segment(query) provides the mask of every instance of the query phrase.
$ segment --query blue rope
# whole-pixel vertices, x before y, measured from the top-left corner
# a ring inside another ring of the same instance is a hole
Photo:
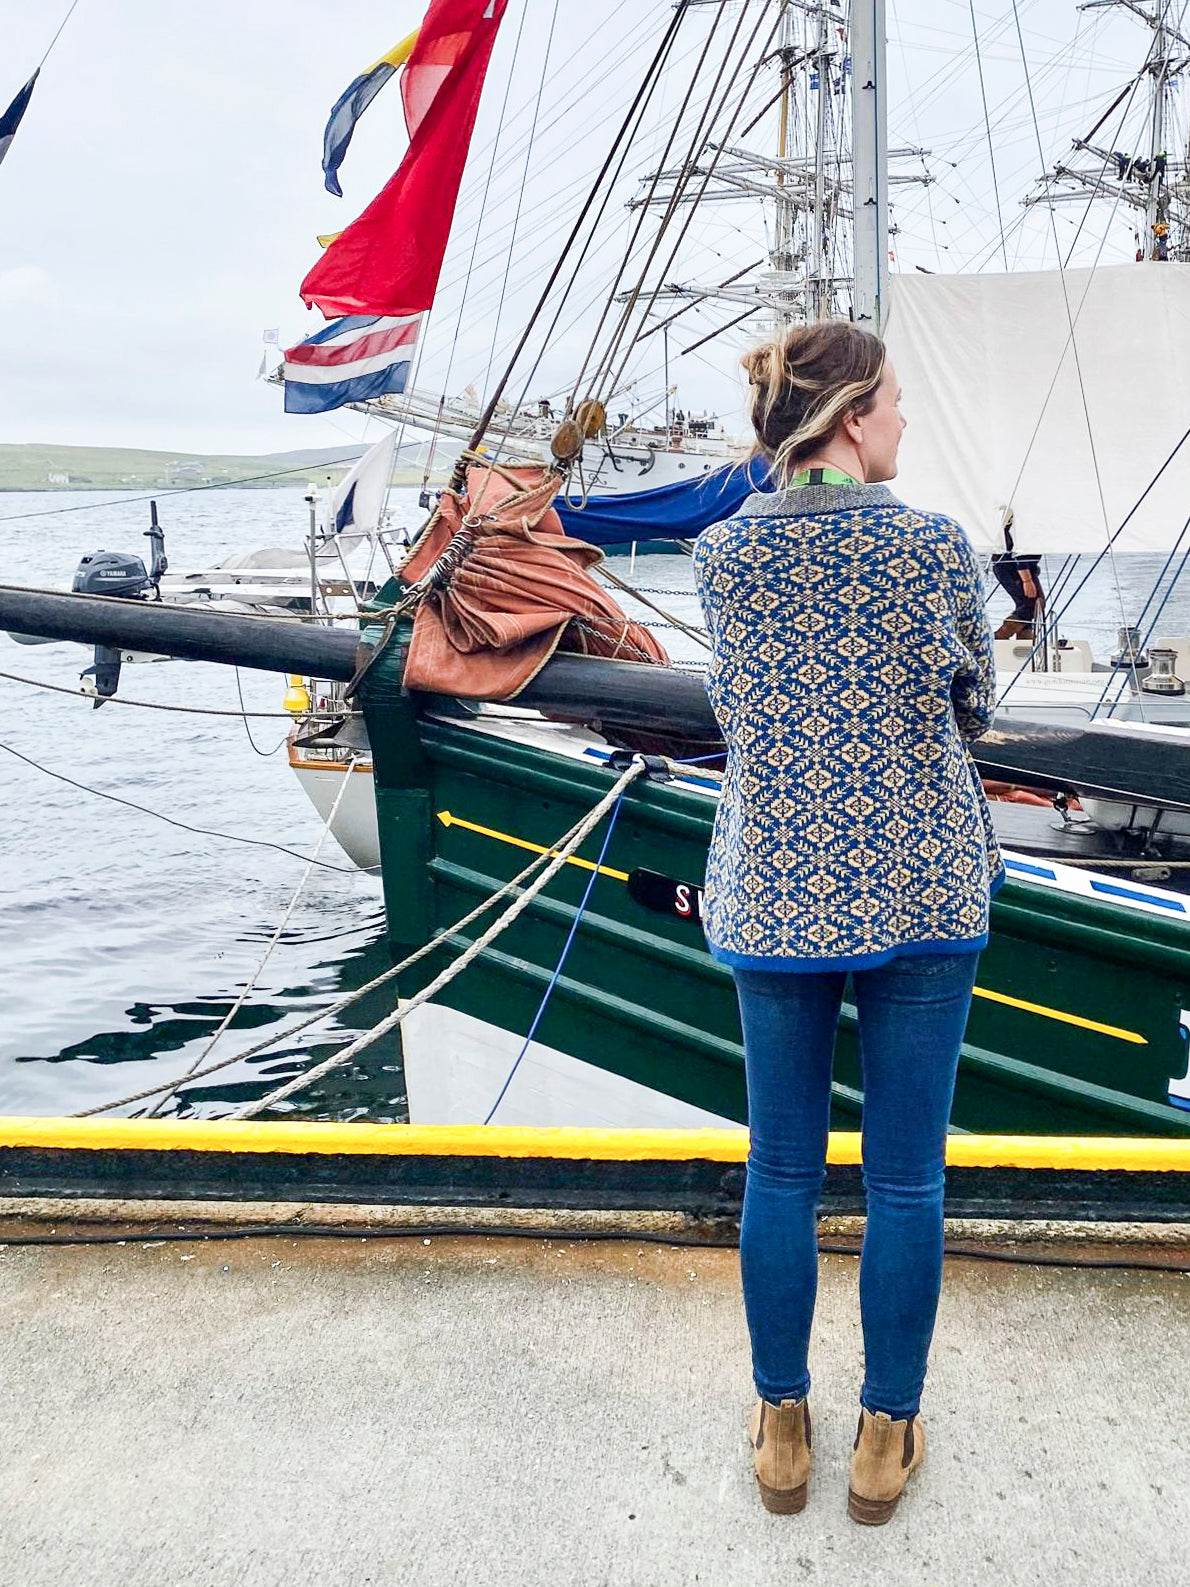
[[[594,869],[591,873],[559,958],[519,1053],[484,1123],[490,1124],[532,1042],[569,953],[609,846],[624,796],[622,792],[611,811],[603,843]]]

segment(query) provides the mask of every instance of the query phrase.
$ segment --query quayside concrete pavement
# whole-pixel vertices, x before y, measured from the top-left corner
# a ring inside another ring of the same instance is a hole
[[[260,1238],[204,1243],[167,1242],[0,1249],[0,1582],[5,1587],[353,1587],[385,1583],[606,1587],[825,1583],[958,1587],[968,1583],[1181,1586],[1190,1562],[1190,1278],[1172,1273],[1069,1271],[958,1259],[950,1261],[927,1400],[930,1454],[892,1523],[862,1530],[845,1517],[844,1490],[861,1356],[854,1258],[824,1256],[815,1349],[816,1462],[808,1508],[799,1518],[767,1516],[754,1495],[743,1428],[750,1383],[734,1250],[453,1236],[433,1238]]]

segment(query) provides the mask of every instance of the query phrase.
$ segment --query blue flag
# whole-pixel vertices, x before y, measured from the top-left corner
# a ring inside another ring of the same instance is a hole
[[[326,189],[336,196],[343,196],[337,174],[358,120],[385,84],[393,77],[408,58],[419,36],[415,30],[353,81],[333,106],[324,134],[323,168]]]
[[[0,118],[0,161],[2,163],[29,103],[40,69],[39,67],[20,91]]]

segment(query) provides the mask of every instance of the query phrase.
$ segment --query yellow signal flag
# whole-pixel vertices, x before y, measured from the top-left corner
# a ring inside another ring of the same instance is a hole
[[[379,67],[385,65],[395,68],[402,66],[408,58],[416,44],[421,29],[416,29],[397,44],[388,52],[380,57],[368,67],[365,76],[369,75]]]

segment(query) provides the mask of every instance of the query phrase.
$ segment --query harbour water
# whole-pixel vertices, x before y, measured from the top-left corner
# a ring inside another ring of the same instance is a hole
[[[86,703],[0,678],[0,798],[3,810],[0,939],[0,1113],[54,1116],[95,1107],[184,1074],[199,1061],[221,1020],[254,972],[297,886],[322,825],[285,762],[285,720],[242,720],[239,689],[247,711],[281,712],[283,678],[191,662],[125,666],[119,692],[124,699],[229,711],[221,718]],[[329,839],[241,1013],[204,1061],[233,1056],[281,1025],[325,1008],[388,966],[379,880],[355,870]],[[80,555],[102,548],[144,554],[148,507],[141,497],[52,492],[0,496],[0,543],[8,580],[31,585],[66,587]],[[301,490],[211,490],[160,497],[172,573],[196,569],[262,546],[292,547],[298,561],[307,518]],[[162,1116],[216,1117],[272,1088],[378,1021],[392,1006],[392,991],[380,990],[335,1018],[322,1018],[291,1041],[188,1088],[162,1105]],[[393,1038],[295,1098],[288,1109],[309,1117],[402,1119],[407,1109],[398,1042]],[[1123,608],[1134,617],[1161,566],[1160,558],[1121,559],[1119,594],[1111,575],[1094,579],[1071,612],[1068,629],[1088,636],[1101,657],[1110,651]],[[0,637],[0,669],[73,689],[90,657],[73,645],[20,646]],[[637,559],[632,578],[643,588],[684,593],[654,597],[686,619],[698,617],[685,558],[652,555]],[[1190,631],[1190,598],[1183,583],[1167,609],[1166,630]],[[415,491],[397,491],[393,500],[398,521],[419,522]],[[678,657],[699,654],[688,639],[671,647]]]
[[[9,1114],[64,1114],[106,1102],[183,1074],[194,1064],[259,961],[292,896],[323,827],[285,760],[286,721],[193,716],[82,702],[0,679],[4,708],[0,742],[97,793],[84,792],[0,751],[5,906],[0,912],[0,1111]],[[379,880],[355,870],[329,838],[246,1005],[210,1055],[212,1060],[246,1048],[274,1028],[325,1007],[387,967]],[[146,553],[147,501],[60,493],[6,495],[0,502],[0,538],[13,581],[67,588],[79,556],[99,548]],[[292,547],[300,564],[308,513],[299,488],[163,495],[159,504],[173,574],[203,568],[229,555],[268,546]],[[378,993],[347,1010],[343,1021],[320,1021],[289,1044],[204,1081],[164,1105],[162,1115],[215,1117],[264,1092],[380,1019],[393,1005]],[[315,1116],[401,1118],[406,1107],[398,1044],[372,1049],[366,1068],[334,1075],[294,1100],[293,1111]],[[119,692],[124,698],[239,712],[236,671],[209,664],[172,662],[124,667]],[[90,657],[75,645],[20,646],[0,638],[0,669],[73,688]],[[247,710],[281,713],[284,678],[243,670],[237,676]],[[98,794],[134,801],[154,814],[132,811]]]

